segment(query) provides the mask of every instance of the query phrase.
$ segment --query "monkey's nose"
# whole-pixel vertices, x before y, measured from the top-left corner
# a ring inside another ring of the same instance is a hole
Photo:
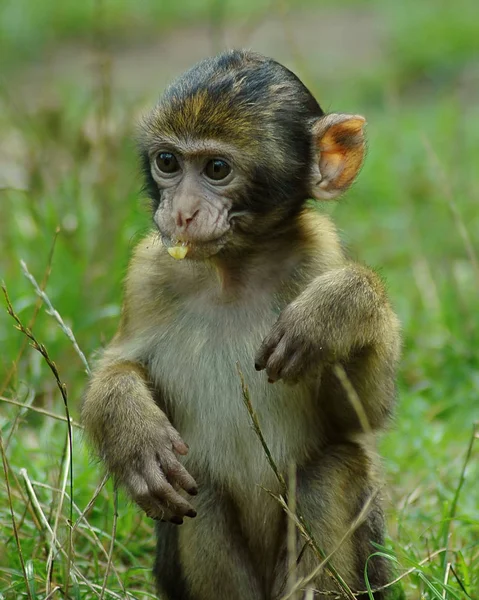
[[[181,231],[186,231],[189,225],[194,221],[197,216],[199,212],[199,207],[198,209],[189,211],[187,210],[178,210],[176,214],[175,221],[177,228]]]

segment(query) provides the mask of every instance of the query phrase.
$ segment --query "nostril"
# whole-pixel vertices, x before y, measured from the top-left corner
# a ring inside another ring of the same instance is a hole
[[[176,225],[180,228],[186,229],[197,216],[199,212],[199,209],[197,209],[192,213],[187,212],[179,210],[176,217]]]
[[[199,209],[197,209],[193,214],[185,219],[185,221],[186,225],[190,224],[196,217],[199,212]]]

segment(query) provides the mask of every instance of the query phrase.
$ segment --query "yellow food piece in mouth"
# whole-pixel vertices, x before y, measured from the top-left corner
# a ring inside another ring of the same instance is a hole
[[[188,246],[184,245],[185,246],[180,246],[168,247],[167,250],[170,255],[171,256],[175,259],[177,260],[181,260],[185,258],[187,254],[188,250]]]

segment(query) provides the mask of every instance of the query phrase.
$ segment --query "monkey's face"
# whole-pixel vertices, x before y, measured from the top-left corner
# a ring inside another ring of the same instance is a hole
[[[310,121],[323,114],[320,107],[302,83],[290,72],[276,62],[247,51],[232,51],[211,59],[205,59],[183,74],[165,90],[157,105],[142,123],[139,142],[145,177],[145,187],[152,202],[154,220],[167,247],[180,250],[185,243],[187,258],[204,258],[219,253],[240,254],[259,245],[274,233],[278,224],[287,224],[309,196],[309,184],[313,146]],[[177,258],[184,258],[180,251],[171,254]]]
[[[152,201],[154,220],[164,243],[173,257],[203,259],[222,252],[239,254],[259,247],[272,236],[281,237],[291,228],[308,198],[327,199],[335,198],[351,184],[360,166],[364,153],[363,118],[352,115],[325,115],[312,95],[294,74],[271,59],[246,51],[231,51],[199,63],[172,83],[142,125],[140,145],[147,191]]]
[[[157,141],[155,147],[149,152],[150,172],[159,192],[159,199],[154,211],[154,221],[160,233],[163,243],[168,249],[180,247],[185,249],[187,257],[193,259],[203,259],[214,255],[231,242],[234,222],[239,212],[235,206],[235,199],[245,186],[244,177],[238,165],[233,147],[216,142],[201,141],[195,142],[191,140],[186,144]]]

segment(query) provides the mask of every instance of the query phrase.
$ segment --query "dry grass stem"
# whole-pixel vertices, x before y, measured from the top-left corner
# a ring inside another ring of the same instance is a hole
[[[285,498],[287,495],[287,486],[284,477],[280,472],[273,458],[269,448],[264,438],[258,419],[251,402],[249,391],[239,364],[236,364],[241,384],[243,400],[252,422],[253,428],[259,439],[268,461],[281,487],[284,497],[272,494],[283,507],[288,516],[293,519],[300,532],[310,544],[313,551],[321,562],[324,560],[325,553],[321,549],[311,532],[309,527],[298,510],[295,516],[289,510]],[[345,581],[332,565],[327,565],[326,570],[330,576],[334,579],[342,591],[346,598],[354,600],[355,596]]]
[[[70,453],[70,446],[68,442],[68,432],[65,447],[65,457],[61,463],[61,481],[60,490],[56,504],[55,517],[53,528],[53,533],[56,539],[58,538],[58,530],[63,509],[64,502],[67,483],[72,464],[72,457]],[[51,576],[47,578],[47,592],[49,591],[48,587],[52,580],[55,556],[53,549],[54,545],[52,542],[47,560],[47,573]],[[68,524],[69,537],[70,535],[69,552],[70,560],[73,560],[73,538],[71,530],[72,525],[71,518]]]
[[[103,600],[105,593],[109,574],[112,568],[112,564],[113,554],[116,538],[117,525],[118,517],[118,492],[115,488],[114,499],[114,509],[112,529],[111,537],[110,546],[108,553],[108,558],[107,565],[105,571],[104,577],[103,584],[100,596],[101,600]]]
[[[73,507],[78,516],[72,528],[72,534],[78,532],[85,536],[87,531],[90,533],[91,537],[89,540],[97,546],[99,550],[105,557],[108,563],[109,555],[97,534],[97,530],[106,539],[111,540],[111,536],[105,532],[91,526],[86,515],[91,509],[108,479],[108,475],[105,475],[95,491],[94,495],[87,505],[82,511],[73,501]],[[32,481],[32,486],[46,489],[52,492],[58,493],[62,490],[40,482]],[[114,544],[118,547],[133,561],[134,557],[126,546],[116,540]],[[112,562],[111,570],[115,575],[121,588],[125,591],[124,586],[119,573]],[[68,494],[65,494],[68,500]]]
[[[19,558],[25,582],[28,598],[33,599],[32,591],[31,591],[29,579],[27,575],[26,567],[21,546],[19,535],[13,507],[13,503],[9,479],[9,473],[2,436],[0,431],[0,449],[2,456],[3,469],[5,478],[5,482],[10,513],[13,531],[17,548]]]
[[[7,389],[16,370],[16,366],[19,362],[28,344],[28,339],[24,338],[18,353],[0,388],[0,395],[3,395],[6,389]],[[43,290],[46,288],[51,272],[53,257],[57,239],[60,229],[57,228],[54,235],[47,262],[47,266],[39,288]],[[27,325],[28,329],[32,330],[41,307],[42,303],[42,299],[38,298],[34,306],[33,314]],[[15,423],[12,429],[15,429]]]
[[[71,342],[75,351],[84,365],[87,374],[91,376],[91,370],[84,354],[81,350],[70,327],[66,325],[61,316],[53,306],[48,296],[45,292],[39,285],[32,274],[29,271],[25,262],[22,259],[20,262],[23,273],[28,280],[32,285],[35,291],[47,308],[46,312],[56,320],[60,328]]]
[[[6,287],[3,283],[2,288],[7,306],[7,312],[14,320],[18,329],[30,340],[32,347],[42,355],[51,371],[55,380],[63,401],[67,422],[67,439],[68,453],[70,457],[73,455],[73,440],[71,420],[68,404],[68,397],[66,385],[61,380],[56,365],[51,359],[47,350],[44,344],[40,344],[30,329],[24,326],[22,322],[14,310]],[[70,564],[73,553],[73,543],[71,529],[71,524],[73,520],[73,514],[72,501],[70,501],[69,513],[70,515],[70,521],[68,541],[68,562],[66,570],[65,594],[68,594],[68,579],[70,571]],[[72,461],[68,460],[70,487],[70,498],[73,499],[73,472]],[[65,451],[64,457],[67,455]]]
[[[359,514],[342,537],[334,549],[325,557],[322,560],[314,570],[308,575],[299,580],[289,594],[283,597],[282,600],[290,600],[296,592],[307,589],[308,585],[317,577],[330,561],[336,552],[341,548],[344,543],[366,519],[372,503],[379,493],[379,490],[375,490],[377,491],[370,495],[364,504]],[[300,525],[298,526],[304,530],[303,534],[310,543],[314,545],[314,540],[308,530],[300,519]],[[287,507],[284,507],[287,512]]]
[[[297,539],[295,522],[293,518],[288,518],[287,523],[287,549],[288,565],[287,586],[287,590],[291,595],[291,600],[297,600],[297,595],[292,591],[295,589],[296,579],[297,549]],[[296,516],[297,511],[296,500],[296,489],[297,481],[295,464],[291,462],[289,465],[288,482],[288,508],[289,514]]]
[[[62,592],[62,588],[60,586],[56,586],[46,595],[44,600],[48,600],[52,598],[57,592],[61,593]]]
[[[32,483],[29,477],[26,469],[22,468],[20,474],[24,481],[27,493],[39,521],[50,536],[50,545],[66,559],[68,568],[73,570],[76,576],[98,597],[101,595],[94,589],[97,587],[101,587],[90,583],[88,580],[70,558],[69,552],[65,551],[61,543],[56,536],[55,532],[50,525],[36,494]],[[64,593],[66,594],[66,589]]]
[[[6,397],[0,396],[0,402],[4,402],[21,408],[30,411],[38,413],[60,421],[67,422],[67,418],[64,416],[56,414],[47,410],[17,401]],[[71,419],[70,422],[72,426],[79,429],[83,429],[81,424]]]
[[[265,440],[255,411],[252,405],[249,393],[249,390],[245,382],[244,376],[241,370],[239,363],[236,364],[241,383],[243,400],[251,419],[254,430],[259,439],[271,468],[281,486],[283,493],[286,493],[287,487],[284,477],[279,471],[268,446]]]
[[[73,525],[72,531],[73,533],[78,526],[82,519],[87,523],[86,515],[92,508],[97,498],[103,489],[109,479],[109,475],[105,474],[100,482],[97,487],[92,497],[83,511],[78,510],[79,516]]]
[[[368,434],[372,432],[367,416],[362,403],[344,368],[340,363],[335,363],[333,366],[333,371],[345,391],[349,401],[357,416],[363,431]]]
[[[2,288],[7,306],[7,312],[15,320],[17,329],[23,333],[30,341],[33,348],[39,352],[43,356],[53,375],[59,390],[61,394],[65,410],[68,430],[68,436],[70,448],[70,455],[73,455],[72,440],[72,427],[68,404],[68,397],[66,385],[61,380],[56,365],[51,359],[45,346],[39,343],[29,328],[25,327],[20,319],[14,310],[10,300],[6,286],[2,283]],[[70,495],[73,499],[73,474],[71,464],[70,467]],[[70,508],[70,519],[72,522],[72,513]]]

